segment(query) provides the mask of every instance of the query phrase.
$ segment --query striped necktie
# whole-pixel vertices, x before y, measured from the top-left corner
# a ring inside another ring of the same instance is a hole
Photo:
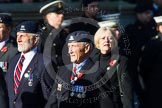
[[[24,55],[23,54],[18,62],[15,72],[14,77],[14,91],[16,95],[18,93],[18,89],[20,82],[21,73],[22,71],[23,63],[25,59]]]
[[[73,68],[73,71],[75,75],[76,73],[77,67],[76,63]]]

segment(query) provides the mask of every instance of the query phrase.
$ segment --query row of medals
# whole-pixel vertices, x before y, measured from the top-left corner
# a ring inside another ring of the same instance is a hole
[[[29,87],[33,86],[33,75],[32,74],[28,72],[29,73],[25,73],[24,77],[28,79],[28,86],[31,86]]]
[[[84,90],[84,86],[75,85],[74,87],[75,81],[77,81],[78,78],[75,74],[75,77],[70,81],[72,82],[70,82],[73,88],[71,93],[70,94],[71,97],[76,96],[79,98],[85,98],[86,96],[85,92],[86,93]],[[77,94],[77,95],[74,94],[78,93]]]

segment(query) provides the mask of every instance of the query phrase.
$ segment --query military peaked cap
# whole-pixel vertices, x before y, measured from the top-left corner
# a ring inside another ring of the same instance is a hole
[[[44,15],[45,15],[50,12],[62,13],[63,11],[63,6],[64,2],[60,0],[56,0],[56,1],[51,2],[47,4],[40,9],[40,13]]]

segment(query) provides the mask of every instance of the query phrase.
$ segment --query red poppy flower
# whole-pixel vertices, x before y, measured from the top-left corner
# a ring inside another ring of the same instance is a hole
[[[3,52],[4,53],[8,51],[8,48],[7,47],[3,47],[1,50],[1,52]]]
[[[83,73],[78,73],[78,78],[81,78],[83,75]]]
[[[110,60],[109,64],[111,67],[115,65],[116,61],[117,60]]]

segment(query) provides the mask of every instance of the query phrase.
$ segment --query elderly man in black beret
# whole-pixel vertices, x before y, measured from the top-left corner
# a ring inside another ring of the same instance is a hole
[[[16,27],[17,33],[17,38],[18,50],[20,53],[13,57],[10,62],[9,68],[6,75],[6,79],[8,92],[9,98],[9,104],[10,108],[44,108],[44,106],[49,95],[51,86],[52,86],[53,82],[53,81],[48,74],[46,68],[44,67],[48,65],[48,63],[49,63],[47,59],[43,58],[42,54],[38,53],[37,49],[37,45],[39,41],[40,34],[39,33],[38,24],[32,21],[26,21],[21,23]],[[43,62],[46,60],[46,63]]]
[[[12,30],[12,19],[11,14],[7,13],[0,13],[0,66],[3,70],[4,71],[6,72],[7,71],[7,67],[8,63],[13,56],[17,53],[17,49],[16,45],[15,40],[10,34]]]
[[[59,30],[60,27],[64,17],[63,12],[64,6],[64,2],[60,0],[56,0],[54,1],[49,3],[44,6],[40,9],[40,13],[43,15],[45,26],[43,28],[43,32],[40,41],[41,41],[39,45],[39,50],[40,52],[44,52],[44,54],[51,57],[52,61],[57,61],[53,63],[56,64],[57,67],[53,67],[57,70],[57,68],[58,68],[64,64],[62,58],[62,49],[65,43],[67,34],[66,33],[63,29],[60,33],[56,34],[56,31]]]
[[[93,85],[96,80],[97,70],[97,66],[94,66],[95,63],[93,61],[89,56],[91,52],[93,47],[92,42],[90,37],[94,37],[87,32],[83,31],[76,31],[70,34],[69,34],[67,38],[68,50],[70,57],[71,64],[59,68],[57,76],[47,104],[45,108],[91,108],[89,107],[96,108],[100,108],[98,104],[98,100],[94,100],[97,98],[98,94],[98,89],[96,89]]]

